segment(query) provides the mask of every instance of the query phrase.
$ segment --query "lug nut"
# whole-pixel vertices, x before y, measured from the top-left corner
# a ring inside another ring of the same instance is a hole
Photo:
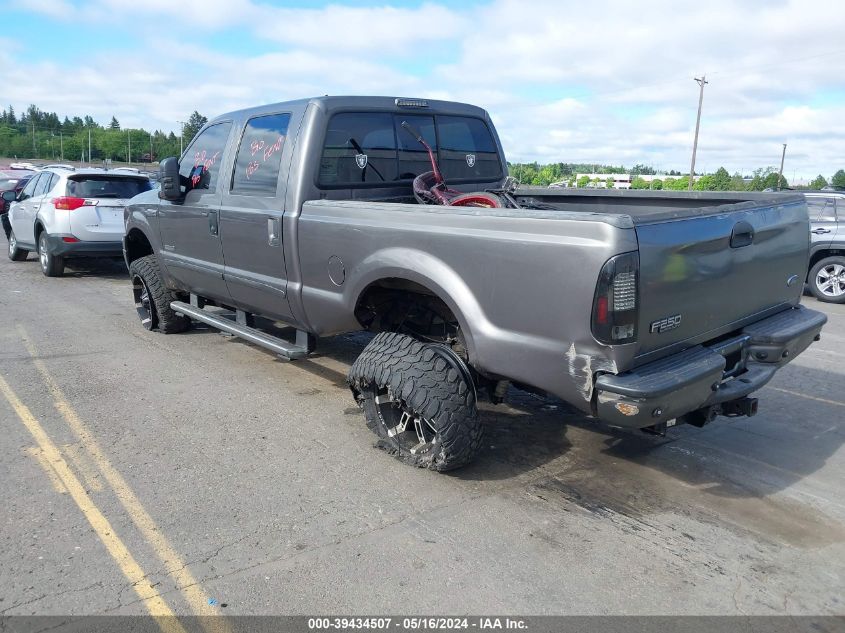
[[[757,352],[755,355],[758,360],[763,360],[767,358],[768,356],[768,352],[764,352],[760,351],[762,352]]]

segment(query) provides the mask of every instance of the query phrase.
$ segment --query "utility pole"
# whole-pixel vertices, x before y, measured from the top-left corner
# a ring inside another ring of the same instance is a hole
[[[33,150],[33,154],[34,158],[37,152],[36,148],[35,127],[35,122],[33,117],[32,124],[32,128]]]
[[[694,179],[694,172],[698,139],[703,99],[704,86],[708,83],[704,74],[701,78],[693,78],[700,86],[700,92],[694,140],[689,180],[688,190],[692,191]]]
[[[90,167],[92,159],[91,150],[91,129],[89,125],[88,134],[88,163]]]
[[[128,144],[127,159],[127,164],[131,166],[131,133],[130,129],[127,129]]]
[[[63,133],[60,129],[60,146],[61,160],[64,161],[63,150]]]
[[[779,191],[781,188],[782,178],[785,156],[787,145],[785,142],[783,146],[782,156],[779,173],[777,188]]]
[[[181,121],[177,121],[180,125],[180,159],[183,152],[183,142],[184,128],[185,122]]]
[[[153,135],[151,131],[150,136],[150,165],[153,161]]]

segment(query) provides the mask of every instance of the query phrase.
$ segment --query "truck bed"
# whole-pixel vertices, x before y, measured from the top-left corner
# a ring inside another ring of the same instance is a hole
[[[732,205],[731,211],[756,208],[762,206],[774,206],[803,200],[803,195],[796,192],[692,192],[602,189],[553,189],[537,187],[520,187],[515,194],[517,201],[523,206],[574,212],[629,216],[634,225],[717,214],[726,212],[725,205]]]

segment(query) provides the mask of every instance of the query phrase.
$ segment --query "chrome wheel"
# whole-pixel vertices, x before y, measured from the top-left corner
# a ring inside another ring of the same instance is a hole
[[[143,278],[138,275],[134,275],[132,279],[133,291],[133,295],[135,300],[136,310],[144,328],[148,330],[155,329],[157,320],[154,305],[151,300],[151,296],[148,288]]]
[[[437,430],[432,422],[414,413],[400,400],[393,400],[386,389],[378,391],[375,401],[380,423],[384,425],[387,436],[396,440],[401,448],[406,450],[413,455],[420,455],[430,450],[437,435]]]
[[[49,262],[47,250],[47,246],[46,233],[42,233],[39,239],[39,258],[41,267],[45,274],[47,273],[48,269]]]
[[[834,298],[842,297],[845,293],[845,266],[838,264],[830,264],[818,270],[815,281],[817,287],[821,293],[827,297]]]

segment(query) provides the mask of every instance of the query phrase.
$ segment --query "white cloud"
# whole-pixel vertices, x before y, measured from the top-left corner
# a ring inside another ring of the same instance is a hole
[[[234,108],[320,94],[387,94],[453,99],[482,105],[492,114],[511,160],[574,161],[620,164],[645,163],[668,169],[685,169],[689,163],[698,93],[693,77],[707,73],[698,164],[713,169],[723,164],[731,171],[776,164],[783,141],[789,143],[786,173],[812,176],[845,167],[843,115],[845,87],[839,68],[845,60],[840,30],[845,20],[845,4],[826,0],[741,3],[713,0],[705,5],[663,0],[639,4],[610,0],[586,11],[582,3],[539,0],[529,4],[506,0],[454,9],[433,2],[410,8],[329,5],[319,9],[281,8],[246,0],[189,1],[151,0],[141,3],[101,0],[74,7],[60,0],[39,0],[22,6],[56,17],[74,10],[92,30],[107,28],[126,35],[127,49],[31,63],[23,65],[30,34],[14,33],[18,41],[0,47],[0,83],[17,87],[10,96],[19,111],[32,102],[62,115],[89,114],[102,121],[116,115],[124,125],[172,129],[194,109],[210,116]],[[213,33],[225,39],[243,38],[250,43],[240,52],[212,47],[206,35]]]

